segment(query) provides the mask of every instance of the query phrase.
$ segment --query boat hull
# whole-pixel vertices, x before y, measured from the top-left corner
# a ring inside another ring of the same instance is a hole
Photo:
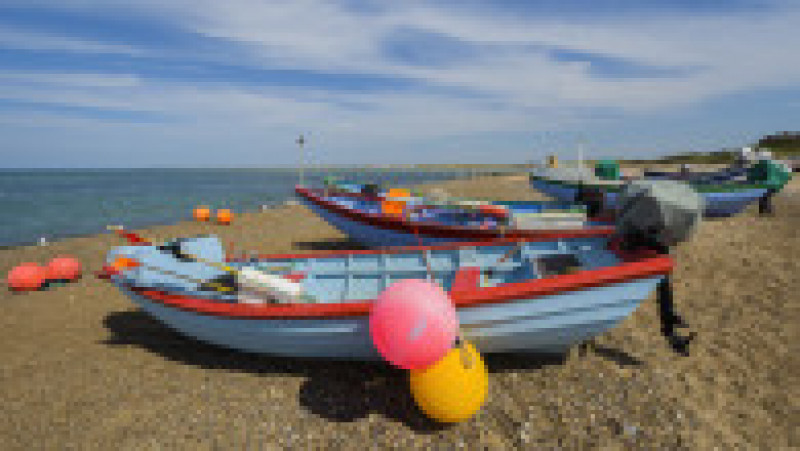
[[[736,168],[730,167],[718,171],[701,173],[691,173],[685,174],[678,172],[650,171],[644,171],[644,178],[648,179],[685,181],[689,182],[702,183],[727,182],[739,177],[743,177],[747,175],[747,168]]]
[[[519,299],[458,309],[459,320],[466,338],[482,353],[509,352],[564,353],[571,347],[606,331],[628,316],[652,293],[663,276],[653,276],[645,278],[529,299]],[[215,345],[242,351],[282,356],[358,360],[376,360],[380,358],[373,346],[369,335],[368,316],[338,316],[323,318],[274,319],[252,318],[235,318],[207,315],[163,305],[118,283],[119,288],[147,313],[181,334]]]
[[[748,206],[764,196],[767,192],[767,188],[750,188],[734,191],[718,191],[700,192],[705,204],[704,217],[729,217],[740,213]],[[578,190],[576,185],[559,183],[539,178],[530,178],[530,183],[533,188],[545,194],[561,201],[576,201]],[[604,203],[609,208],[616,208],[618,197],[617,191],[603,190]]]
[[[505,235],[495,230],[485,230],[474,228],[464,228],[457,232],[441,230],[431,231],[432,227],[416,227],[409,223],[400,223],[390,228],[381,224],[374,225],[357,213],[346,215],[336,211],[300,193],[300,202],[329,224],[353,240],[370,247],[437,245],[451,243],[457,243],[481,241],[490,241],[506,237],[511,238],[557,238],[567,236],[604,236],[613,233],[613,228],[611,224],[595,222],[581,228],[515,230],[511,229]]]
[[[457,238],[434,237],[423,234],[418,235],[408,232],[377,227],[339,215],[308,200],[301,197],[301,203],[329,224],[353,240],[369,247],[396,246],[437,245],[445,243],[474,241],[474,239],[465,238],[461,239]]]

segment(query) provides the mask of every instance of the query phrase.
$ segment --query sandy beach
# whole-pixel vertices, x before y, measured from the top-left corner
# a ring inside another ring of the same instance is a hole
[[[473,449],[636,448],[659,449],[781,449],[800,446],[798,331],[800,296],[800,179],[795,178],[775,199],[775,216],[758,217],[755,205],[739,217],[705,221],[691,241],[678,247],[675,280],[675,304],[699,335],[688,358],[674,354],[660,334],[655,298],[644,303],[634,314],[601,338],[584,356],[575,352],[561,359],[521,355],[484,355],[490,371],[490,397],[484,409],[469,422],[443,427],[427,420],[412,403],[405,374],[384,364],[301,360],[239,353],[211,346],[178,335],[140,311],[113,286],[92,276],[111,247],[124,243],[112,234],[69,239],[48,245],[0,249],[0,270],[4,276],[14,265],[27,261],[44,262],[62,252],[79,257],[87,270],[82,281],[36,293],[13,294],[3,287],[0,294],[0,448],[7,450],[54,449],[371,449],[388,448]],[[287,206],[237,217],[231,226],[184,223],[138,231],[155,240],[212,232],[235,244],[228,251],[286,252],[358,247],[303,207]],[[437,184],[454,195],[512,200],[543,198],[528,187],[524,176],[490,177]]]

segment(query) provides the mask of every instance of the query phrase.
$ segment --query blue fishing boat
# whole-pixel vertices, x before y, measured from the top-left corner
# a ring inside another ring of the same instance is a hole
[[[648,170],[643,171],[643,177],[647,179],[656,179],[677,180],[695,184],[698,183],[712,183],[727,182],[741,178],[746,178],[748,173],[748,168],[745,166],[730,166],[725,168],[714,171],[693,172],[689,171],[680,171],[676,172]]]
[[[459,201],[446,204],[434,202],[414,196],[397,201],[401,205],[395,210],[388,210],[385,206],[393,201],[382,193],[374,195],[364,194],[357,189],[332,191],[298,186],[296,192],[302,203],[331,225],[354,240],[370,247],[422,245],[430,245],[457,242],[486,241],[504,238],[601,237],[610,235],[614,229],[612,222],[590,216],[584,206],[571,202],[522,202]]]
[[[673,267],[672,257],[648,248],[626,249],[623,242],[608,236],[578,236],[410,247],[363,251],[338,251],[296,255],[266,255],[252,259],[226,262],[235,270],[254,269],[272,272],[300,285],[303,295],[288,303],[268,296],[256,302],[232,282],[224,292],[203,281],[222,280],[228,273],[209,263],[224,261],[222,246],[216,237],[207,236],[180,240],[180,246],[191,258],[175,258],[173,244],[157,246],[139,238],[131,239],[132,244],[111,249],[101,276],[111,281],[145,311],[177,332],[212,344],[244,351],[286,356],[365,360],[380,359],[368,334],[370,305],[379,293],[396,280],[432,278],[447,291],[455,305],[464,336],[482,353],[503,352],[560,353],[609,329],[633,312],[665,279]],[[118,270],[115,261],[122,257],[136,260],[141,263],[129,270]]]
[[[617,198],[625,183],[621,180],[605,180],[589,176],[573,177],[553,168],[543,168],[533,171],[529,176],[530,184],[533,188],[558,200],[568,202],[580,202],[588,196],[596,196],[606,209],[613,209],[617,207]],[[704,216],[709,217],[727,217],[740,213],[749,205],[763,198],[772,190],[780,189],[780,186],[770,182],[761,183],[757,182],[741,182],[730,181],[719,183],[692,184],[693,188],[702,196],[705,205]]]

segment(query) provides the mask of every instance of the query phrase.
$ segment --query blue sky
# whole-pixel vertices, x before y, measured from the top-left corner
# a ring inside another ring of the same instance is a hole
[[[372,1],[138,0],[3,0],[0,9],[0,167],[294,166],[300,162],[294,141],[300,132],[308,134],[311,163],[331,164],[446,163],[450,162],[509,163],[540,159],[547,154],[574,155],[579,142],[591,157],[636,157],[746,145],[766,133],[797,129],[800,122],[800,31],[800,2],[786,0],[637,2],[629,1],[502,1],[496,0]]]

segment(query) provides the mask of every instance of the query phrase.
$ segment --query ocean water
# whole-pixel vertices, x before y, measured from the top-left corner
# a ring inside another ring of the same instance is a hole
[[[263,205],[274,206],[294,198],[293,190],[298,181],[297,172],[292,170],[270,169],[121,169],[83,170],[69,169],[23,170],[2,169],[0,173],[0,246],[31,244],[43,237],[50,241],[65,237],[101,233],[110,224],[122,224],[130,228],[173,223],[191,218],[191,212],[196,205],[208,205],[213,209],[228,208],[237,213],[259,210]],[[464,175],[454,172],[361,170],[333,173],[306,171],[305,184],[319,184],[325,175],[333,175],[358,183],[382,183],[393,186],[407,186],[428,181],[447,180]]]

